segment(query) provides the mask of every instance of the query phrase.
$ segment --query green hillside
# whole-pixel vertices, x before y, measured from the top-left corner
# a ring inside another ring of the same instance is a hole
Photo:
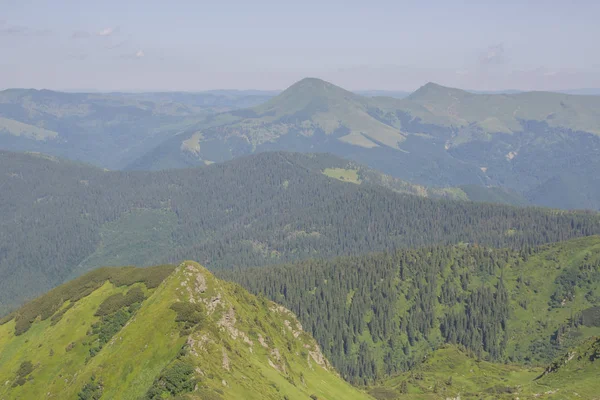
[[[371,387],[368,392],[378,400],[403,399],[409,400],[450,398],[473,399],[534,399],[538,398],[558,400],[578,399],[594,399],[600,389],[600,385],[598,381],[600,349],[600,338],[592,337],[558,357],[546,368],[521,366],[512,364],[491,363],[471,355],[455,346],[446,345],[435,351],[421,364],[410,371],[385,380]]]
[[[451,345],[445,345],[428,356],[423,363],[417,366],[410,371],[397,375],[371,387],[369,393],[379,400],[430,400],[444,398],[479,399],[508,399],[512,400],[516,397],[523,399],[533,398],[532,390],[536,389],[535,379],[544,371],[542,367],[526,367],[509,364],[494,363],[470,356],[467,352]],[[545,393],[544,387],[538,387],[539,393]],[[564,388],[562,381],[559,387]]]
[[[460,187],[436,188],[415,184],[387,175],[358,163],[329,156],[330,166],[321,170],[325,175],[343,182],[381,186],[398,193],[409,194],[423,197],[442,198],[457,200],[484,202],[524,206],[530,204],[524,197],[515,192],[498,187],[489,187],[473,185],[467,185]]]
[[[220,272],[222,277],[239,282],[252,292],[263,294],[292,310],[320,344],[325,354],[347,380],[363,384],[411,369],[443,344],[461,345],[473,355],[488,361],[505,362],[527,366],[544,366],[587,337],[600,335],[600,237],[595,236],[517,251],[502,249],[496,250],[475,245],[426,248],[328,260],[309,260],[289,265],[258,268],[232,272]]]
[[[198,258],[210,269],[258,266],[317,257],[329,257],[428,245],[473,242],[500,247],[522,247],[600,233],[600,217],[596,214],[483,204],[405,195],[368,182],[371,178],[368,170],[359,172],[365,184],[356,185],[330,178],[323,174],[326,169],[347,167],[347,162],[325,155],[307,155],[288,153],[266,153],[194,169],[151,172],[112,172],[44,156],[0,152],[0,292],[0,312],[85,272],[104,265],[135,264],[141,266]]]
[[[536,384],[553,392],[553,399],[587,398],[593,398],[600,393],[600,383],[598,380],[598,374],[600,370],[600,338],[596,337],[592,337],[584,341],[578,346],[570,350],[565,354],[553,362],[536,381]]]
[[[217,280],[197,263],[187,261],[175,269],[168,266],[142,269],[128,268],[107,268],[95,271],[57,288],[17,311],[13,318],[3,320],[0,329],[0,396],[4,399],[214,399],[322,399],[366,399],[371,398],[342,380],[330,366],[315,343],[289,311],[265,299],[252,296],[238,286]]]
[[[449,88],[432,83],[428,83],[400,102],[403,109],[410,110],[412,116],[421,119],[423,123],[437,123],[441,125],[458,127],[475,126],[484,134],[515,133],[522,131],[521,121],[546,121],[550,128],[566,128],[575,132],[587,132],[600,135],[600,96],[583,96],[546,92],[529,92],[510,94],[476,94],[458,89]],[[452,142],[460,143],[464,138],[459,135]]]

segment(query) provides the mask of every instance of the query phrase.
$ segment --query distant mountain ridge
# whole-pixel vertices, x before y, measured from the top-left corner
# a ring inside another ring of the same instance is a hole
[[[203,93],[69,93],[46,90],[22,89],[9,89],[0,92],[0,148],[15,151],[37,151],[93,164],[100,167],[115,169],[123,168],[136,158],[141,156],[175,134],[202,120],[212,113],[253,106],[271,98],[269,94],[238,92]]]
[[[259,107],[214,115],[184,133],[178,134],[131,164],[131,169],[158,169],[221,161],[256,152],[272,150],[289,150],[306,152],[323,151],[357,161],[388,174],[414,183],[432,186],[460,186],[464,185],[497,186],[516,191],[534,204],[562,208],[583,208],[600,209],[600,179],[595,171],[600,170],[600,96],[578,96],[559,93],[531,92],[508,94],[478,94],[428,83],[404,99],[385,97],[363,97],[316,78],[305,78]],[[567,188],[561,176],[574,176]]]
[[[404,98],[362,96],[316,78],[305,78],[274,97],[269,93],[222,91],[211,93],[69,94],[45,91],[0,91],[0,147],[16,151],[37,151],[70,158],[114,169],[155,170],[185,167],[223,161],[258,152],[276,150],[307,152],[328,152],[363,164],[414,184],[439,187],[499,187],[516,193],[532,204],[569,209],[600,209],[600,123],[600,96],[539,92],[480,94],[429,83]]]

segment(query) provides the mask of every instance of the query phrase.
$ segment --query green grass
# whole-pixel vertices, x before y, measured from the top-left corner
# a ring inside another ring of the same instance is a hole
[[[0,324],[13,320],[15,324],[14,334],[18,336],[28,331],[32,325],[38,318],[42,321],[47,320],[58,312],[64,315],[60,308],[71,307],[81,299],[89,295],[103,285],[108,280],[116,286],[126,286],[141,282],[149,288],[155,288],[173,270],[173,266],[165,265],[143,269],[136,269],[131,267],[111,268],[101,268],[61,285],[45,294],[24,305],[14,312],[1,320]]]
[[[301,330],[295,317],[288,311],[265,299],[252,296],[239,286],[218,280],[198,264],[187,261],[156,286],[148,279],[148,290],[143,283],[134,284],[147,292],[147,297],[128,322],[92,357],[88,356],[95,337],[90,334],[92,325],[98,321],[97,310],[114,312],[113,299],[131,291],[130,286],[120,284],[133,279],[122,276],[118,269],[104,268],[121,277],[114,282],[106,281],[92,290],[75,290],[85,294],[73,302],[56,323],[52,324],[51,318],[36,319],[28,330],[16,337],[14,318],[0,326],[0,381],[7,384],[0,385],[0,399],[42,398],[55,399],[75,399],[82,390],[92,391],[96,382],[101,382],[104,399],[141,399],[162,373],[174,374],[182,369],[168,369],[173,365],[190,365],[197,390],[190,393],[193,397],[223,399],[308,399],[313,393],[320,399],[370,399],[368,395],[344,382],[325,361],[321,362],[315,340]],[[20,367],[29,363],[34,367],[21,386],[14,386]],[[141,276],[152,269],[127,269],[129,276]],[[87,279],[85,275],[72,287],[87,287],[81,282],[100,281]],[[196,315],[185,310],[201,310],[204,315],[200,318]]]
[[[445,346],[431,354],[424,363],[411,371],[386,380],[370,388],[369,392],[379,399],[435,399],[460,396],[462,398],[494,399],[501,398],[513,399],[521,386],[529,384],[542,373],[543,368],[526,368],[519,366],[492,363],[473,358],[454,346]]]
[[[0,134],[6,133],[10,135],[26,137],[26,138],[38,141],[42,141],[54,139],[58,138],[58,133],[54,131],[49,130],[14,120],[2,117],[0,117]]]
[[[600,393],[600,381],[598,378],[600,370],[600,338],[592,337],[559,358],[548,368],[546,373],[532,385],[530,390],[536,389],[541,392],[556,391],[552,398],[555,399],[566,399],[575,398],[592,399]]]
[[[383,381],[368,390],[377,400],[404,399],[408,400],[449,398],[476,399],[523,399],[546,398],[557,400],[578,398],[585,399],[595,398],[600,391],[598,376],[600,369],[600,339],[594,336],[559,357],[546,369],[538,367],[528,367],[506,364],[492,363],[474,358],[454,346],[447,346],[437,350],[421,365],[411,371]]]
[[[453,200],[485,202],[516,205],[527,205],[527,201],[521,196],[517,194],[498,187],[488,187],[472,185],[466,185],[462,187],[449,187],[445,188],[429,187],[416,184],[388,175],[382,173],[373,169],[348,161],[346,167],[330,167],[323,169],[322,173],[327,176],[345,182],[349,182],[357,184],[366,183],[382,186],[395,192],[415,195],[423,197],[452,199]]]
[[[332,168],[327,168],[323,170],[323,174],[332,178],[337,179],[344,182],[348,182],[358,184],[362,183],[361,182],[357,169]]]

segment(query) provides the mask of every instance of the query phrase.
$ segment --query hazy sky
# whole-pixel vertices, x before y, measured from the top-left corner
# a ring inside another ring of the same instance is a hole
[[[211,1],[101,0],[0,0],[0,88],[23,87],[62,89],[135,90],[201,90],[223,88],[281,89],[306,76],[320,77],[349,89],[413,90],[430,80],[445,85],[479,90],[520,89],[551,90],[600,86],[600,1],[509,0],[501,1],[313,1],[217,0]]]

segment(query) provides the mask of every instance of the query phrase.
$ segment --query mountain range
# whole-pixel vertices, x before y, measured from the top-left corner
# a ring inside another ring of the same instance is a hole
[[[600,97],[538,92],[510,94],[475,94],[430,83],[403,99],[384,97],[363,97],[317,79],[304,79],[266,103],[253,108],[211,116],[186,132],[175,136],[128,166],[135,169],[153,169],[227,160],[246,154],[268,150],[325,151],[360,162],[390,175],[418,184],[441,187],[465,185],[494,186],[515,190],[534,204],[563,208],[600,208],[597,171],[600,167]]]
[[[429,83],[404,98],[391,98],[389,93],[365,92],[365,97],[318,79],[306,78],[280,93],[220,91],[212,93],[69,94],[46,91],[8,90],[0,93],[0,147],[20,151],[38,151],[86,162],[111,169],[159,170],[219,162],[262,151],[279,150],[307,152],[328,152],[366,165],[387,174],[414,184],[440,188],[463,186],[497,187],[516,193],[531,204],[568,209],[600,209],[600,184],[597,172],[600,167],[600,96],[542,92],[474,93]]]

